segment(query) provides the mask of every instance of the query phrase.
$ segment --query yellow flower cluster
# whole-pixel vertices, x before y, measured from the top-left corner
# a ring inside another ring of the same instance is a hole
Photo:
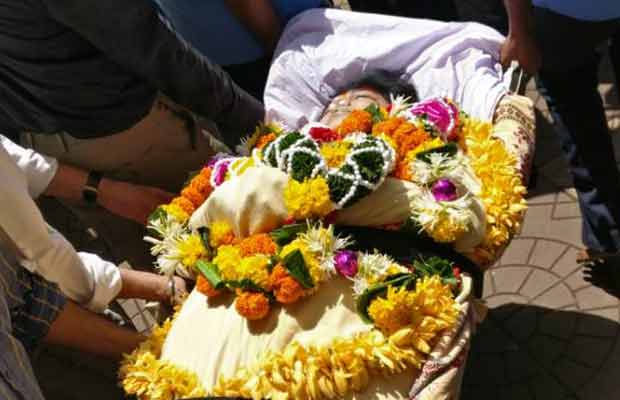
[[[324,217],[333,210],[333,205],[331,201],[329,187],[325,178],[321,177],[307,180],[303,182],[299,182],[293,179],[290,180],[285,190],[284,195],[285,203],[289,212],[290,216],[297,220],[301,220]]]
[[[324,282],[327,278],[317,259],[316,255],[312,253],[303,239],[297,238],[283,248],[280,253],[280,257],[283,258],[298,249],[302,254],[307,268],[313,282],[317,283]]]
[[[209,225],[209,242],[211,247],[215,248],[219,247],[223,245],[228,245],[233,243],[235,239],[233,229],[230,224],[225,221],[215,221]]]
[[[470,256],[478,262],[488,263],[494,260],[498,252],[519,229],[523,213],[527,207],[525,199],[526,189],[523,185],[516,167],[517,163],[515,157],[509,153],[501,141],[492,138],[492,124],[466,118],[464,122],[464,145],[471,160],[472,167],[482,186],[480,197],[485,207],[487,216],[487,231],[483,242]]]
[[[195,398],[207,395],[196,374],[175,366],[168,362],[160,360],[161,350],[165,339],[172,325],[171,320],[167,320],[161,327],[155,327],[151,336],[129,355],[125,355],[119,371],[120,382],[126,394],[135,396],[139,400],[174,400],[184,398]]]
[[[239,246],[229,245],[224,245],[219,248],[213,261],[218,267],[221,275],[223,279],[231,281],[240,281],[244,279],[250,279],[256,284],[264,288],[268,288],[269,278],[269,273],[268,269],[269,259],[268,255],[259,254],[248,257],[242,257]]]
[[[344,162],[348,153],[349,153],[352,146],[352,144],[348,142],[342,141],[336,141],[332,142],[323,143],[320,148],[320,152],[323,157],[329,168],[339,168]]]
[[[429,226],[427,232],[429,236],[439,243],[452,243],[458,239],[463,233],[467,231],[467,226],[462,224],[456,223],[447,215],[444,213],[437,214],[437,221]]]
[[[179,257],[183,265],[192,269],[196,263],[199,259],[204,258],[208,255],[200,237],[198,235],[192,234],[178,244],[177,249],[179,253]]]
[[[220,271],[222,278],[226,280],[234,280],[238,277],[237,272],[237,267],[240,263],[242,258],[241,257],[240,250],[237,246],[229,245],[225,245],[218,248],[217,254],[213,260],[213,263],[217,265]]]
[[[409,325],[388,336],[376,329],[359,334],[351,338],[337,338],[327,346],[303,346],[296,342],[291,343],[280,352],[268,354],[254,366],[238,370],[232,378],[227,379],[220,376],[213,394],[219,396],[237,396],[256,399],[319,399],[343,397],[352,391],[361,391],[367,387],[372,375],[391,375],[403,372],[410,368],[421,368],[436,339],[441,332],[455,324],[458,311],[449,289],[442,284],[437,276],[419,282],[416,289],[413,293],[415,312]]]
[[[189,215],[186,211],[177,204],[172,203],[162,206],[162,209],[168,214],[178,221],[184,222],[188,220],[190,216]]]

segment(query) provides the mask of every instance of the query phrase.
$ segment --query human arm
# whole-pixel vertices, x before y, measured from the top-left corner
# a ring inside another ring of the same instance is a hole
[[[32,197],[45,190],[45,183],[51,181],[57,168],[55,161],[36,154],[21,159],[21,164],[14,159],[20,157],[14,150],[21,149],[18,145],[7,146],[3,137],[0,149],[0,194],[0,244],[14,253],[23,267],[40,275],[51,282],[56,283],[67,297],[95,311],[102,311],[121,289],[120,274],[116,266],[91,254],[82,253],[78,255],[72,245],[61,235],[46,224]],[[7,148],[12,152],[14,156],[8,155]],[[26,155],[30,152],[22,149]]]
[[[144,225],[149,215],[156,207],[169,201],[173,196],[172,194],[157,188],[123,182],[110,179],[103,177],[98,190],[97,203],[109,211],[120,216],[137,222]],[[88,173],[84,170],[67,165],[60,164],[54,177],[44,193],[48,195],[65,199],[74,202],[82,201],[82,194],[88,178]]]
[[[273,7],[270,0],[225,0],[226,5],[230,10],[254,35],[260,42],[269,54],[273,53],[277,45],[282,29],[282,24]]]
[[[502,46],[501,51],[501,62],[504,67],[508,67],[511,61],[517,60],[527,73],[534,74],[540,69],[542,62],[542,57],[532,30],[531,13],[532,4],[531,0],[504,0],[509,20],[509,34]]]
[[[212,63],[179,37],[158,14],[151,0],[108,0],[104,1],[90,0],[43,0],[53,18],[77,32],[112,60],[146,81],[176,102],[204,117],[214,120],[226,134],[223,139],[232,148],[263,119],[264,111],[262,104],[236,85],[220,67]],[[225,40],[225,38],[214,38],[214,40]]]
[[[82,201],[82,193],[88,178],[88,173],[81,169],[59,163],[53,158],[44,156],[30,149],[25,149],[0,134],[0,143],[25,178],[28,191],[31,198],[36,198],[42,194],[58,197],[73,202]],[[109,211],[122,217],[133,220],[141,224],[145,224],[148,216],[156,207],[170,200],[172,194],[157,188],[131,184],[110,179],[104,177],[99,186],[98,204],[105,208]]]

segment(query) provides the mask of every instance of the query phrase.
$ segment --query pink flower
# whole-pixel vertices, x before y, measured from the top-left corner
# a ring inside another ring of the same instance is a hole
[[[446,99],[438,98],[434,98],[415,103],[409,111],[413,116],[417,116],[424,119],[438,131],[441,138],[445,141],[452,141],[457,140],[458,110],[454,104]]]
[[[434,183],[431,189],[432,193],[436,201],[453,201],[458,198],[456,186],[448,179],[440,179]]]
[[[213,167],[212,178],[212,185],[215,187],[220,186],[225,180],[228,170],[230,163],[234,160],[231,158],[226,159],[221,159],[216,162]]]
[[[337,253],[334,257],[335,268],[340,275],[350,278],[355,276],[358,271],[358,257],[356,252],[348,250],[342,250]]]

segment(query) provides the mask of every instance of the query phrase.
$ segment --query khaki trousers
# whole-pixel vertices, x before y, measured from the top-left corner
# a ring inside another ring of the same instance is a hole
[[[156,100],[150,112],[132,128],[106,137],[87,139],[78,139],[65,132],[54,134],[21,133],[22,145],[55,158],[62,162],[90,171],[99,171],[108,177],[134,183],[155,186],[177,193],[192,171],[199,170],[214,152],[214,148],[221,150],[222,145],[212,134],[215,130],[213,124],[201,119],[160,95]],[[103,240],[113,254],[107,256],[115,262],[127,261],[140,269],[146,269],[153,263],[143,238],[146,232],[144,227],[114,215],[101,208],[63,202],[81,221],[85,228],[94,230],[97,234],[97,240]],[[67,236],[76,235],[63,222],[57,229]],[[54,221],[70,220],[48,214],[47,219]],[[45,215],[46,208],[43,201],[41,205]],[[59,212],[57,207],[53,212]]]

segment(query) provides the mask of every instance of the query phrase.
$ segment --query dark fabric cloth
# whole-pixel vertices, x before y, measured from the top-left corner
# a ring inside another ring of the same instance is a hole
[[[13,326],[13,333],[16,338],[21,341],[27,351],[33,351],[48,332],[52,322],[56,319],[66,303],[66,299],[57,285],[47,281],[38,275],[33,274],[23,268],[18,268],[17,270],[19,289],[22,295],[24,302],[21,306],[11,310]]]
[[[0,128],[12,133],[23,131],[51,133],[63,131],[80,138],[104,136],[130,128],[148,112],[158,91],[203,117],[214,120],[228,136],[223,139],[229,144],[234,144],[263,118],[264,110],[259,102],[237,86],[223,70],[199,54],[179,37],[160,16],[150,0],[0,0]]]
[[[595,48],[604,43],[620,30],[620,20],[597,22],[582,21],[561,15],[542,8],[535,8],[535,22],[539,44],[543,55],[543,66],[537,81],[539,89],[545,98],[554,121],[554,126],[569,164],[583,217],[582,235],[584,244],[594,250],[606,252],[620,252],[620,179],[601,98],[598,92],[598,67],[600,57]],[[616,59],[615,66],[620,61]]]

